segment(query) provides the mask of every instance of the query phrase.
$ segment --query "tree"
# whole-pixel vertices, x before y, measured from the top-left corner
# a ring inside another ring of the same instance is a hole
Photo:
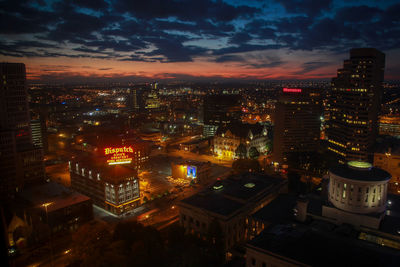
[[[254,147],[250,147],[249,152],[249,158],[252,159],[259,159],[257,158],[261,155],[260,154],[256,148]]]
[[[235,151],[235,154],[237,158],[241,159],[245,159],[247,157],[247,153],[246,146],[243,144],[241,142]]]
[[[102,222],[92,221],[80,227],[72,236],[72,257],[75,262],[80,262],[82,266],[100,266],[101,258],[104,252],[108,250],[108,247],[112,240],[112,236],[110,232],[107,224]]]

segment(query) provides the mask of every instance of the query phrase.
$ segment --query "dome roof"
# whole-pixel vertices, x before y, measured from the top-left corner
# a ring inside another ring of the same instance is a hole
[[[346,165],[342,165],[335,167],[330,170],[331,173],[339,176],[345,178],[360,181],[370,181],[368,182],[377,181],[383,181],[390,180],[391,176],[388,172],[376,167],[372,167],[371,163],[356,161],[349,161]]]

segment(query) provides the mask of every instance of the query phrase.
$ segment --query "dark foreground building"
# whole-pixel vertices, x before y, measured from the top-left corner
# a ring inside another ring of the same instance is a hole
[[[17,246],[18,247],[23,247],[27,245],[31,245],[49,239],[50,230],[52,234],[63,233],[68,233],[75,230],[81,225],[93,219],[93,211],[92,202],[90,198],[55,183],[51,182],[40,185],[31,187],[18,194],[16,199],[8,206],[4,208],[4,216],[7,226],[7,239],[9,247]]]
[[[322,195],[312,193],[306,196],[298,197],[288,194],[282,194],[262,209],[249,216],[247,225],[251,240],[246,246],[246,266],[397,266],[400,259],[400,196],[387,194],[387,186],[390,176],[386,171],[376,168],[365,162],[349,162],[349,165],[341,165],[330,170],[327,188]]]
[[[41,183],[45,181],[45,175],[42,149],[34,145],[30,123],[30,119],[28,103],[28,95],[26,85],[26,76],[25,65],[21,63],[0,63],[0,174],[0,195],[5,198],[10,195],[22,190],[24,187]]]

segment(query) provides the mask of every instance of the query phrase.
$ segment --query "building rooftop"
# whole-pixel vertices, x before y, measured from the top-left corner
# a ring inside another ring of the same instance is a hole
[[[319,222],[309,226],[294,223],[288,224],[281,224],[270,227],[248,243],[247,247],[266,253],[270,252],[307,265],[316,266],[361,266],[365,265],[372,266],[397,266],[400,259],[400,255],[397,250],[380,246],[358,239],[356,231],[350,227],[346,226],[342,226],[336,227],[328,223],[323,222]]]
[[[100,178],[104,181],[111,183],[116,184],[123,182],[128,178],[134,177],[137,178],[137,171],[134,169],[127,166],[121,165],[108,165],[106,162],[106,158],[102,157],[88,157],[84,158],[81,158],[71,161],[71,165],[72,171],[75,171],[75,164],[78,163],[79,168],[85,168],[88,172],[90,169],[93,173],[93,179],[97,173],[100,173]]]
[[[200,208],[226,217],[230,217],[234,214],[245,205],[241,203],[224,197],[220,192],[202,192],[182,200],[182,202]]]
[[[266,221],[272,223],[280,223],[294,220],[293,209],[295,207],[297,198],[295,195],[289,194],[280,194],[276,199],[272,200],[269,204],[252,215],[251,217],[258,221]]]
[[[381,181],[390,180],[391,176],[388,172],[376,167],[370,167],[365,165],[365,166],[361,164],[361,161],[359,165],[355,164],[358,162],[350,162],[348,164],[337,166],[331,169],[330,172],[341,177],[354,180],[363,181]]]
[[[182,200],[181,203],[189,205],[228,217],[241,209],[249,203],[258,200],[258,198],[270,193],[276,193],[276,186],[287,184],[285,179],[256,174],[248,173],[249,174],[233,176],[227,179],[218,181],[212,186],[192,196]]]
[[[37,186],[27,189],[20,193],[21,198],[29,202],[32,206],[44,209],[43,203],[52,203],[47,208],[49,212],[64,208],[70,206],[86,201],[90,200],[90,198],[76,192],[72,191],[65,187],[54,182],[50,182],[42,185]]]
[[[240,175],[235,175],[231,176],[227,179],[223,180],[224,187],[222,190],[223,194],[229,197],[239,201],[247,201],[253,198],[256,198],[258,194],[270,189],[279,184],[287,182],[286,180],[277,177],[273,177],[266,175],[262,175],[251,173],[247,173]]]

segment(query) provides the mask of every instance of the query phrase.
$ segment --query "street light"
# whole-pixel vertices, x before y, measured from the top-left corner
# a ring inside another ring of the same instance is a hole
[[[50,224],[49,226],[48,213],[48,206],[52,205],[54,203],[52,202],[48,202],[41,205],[41,206],[45,208],[46,214],[46,216],[47,224],[50,230],[50,248],[51,256],[50,258],[51,266],[55,266],[53,264],[53,255],[52,238],[52,230]]]

